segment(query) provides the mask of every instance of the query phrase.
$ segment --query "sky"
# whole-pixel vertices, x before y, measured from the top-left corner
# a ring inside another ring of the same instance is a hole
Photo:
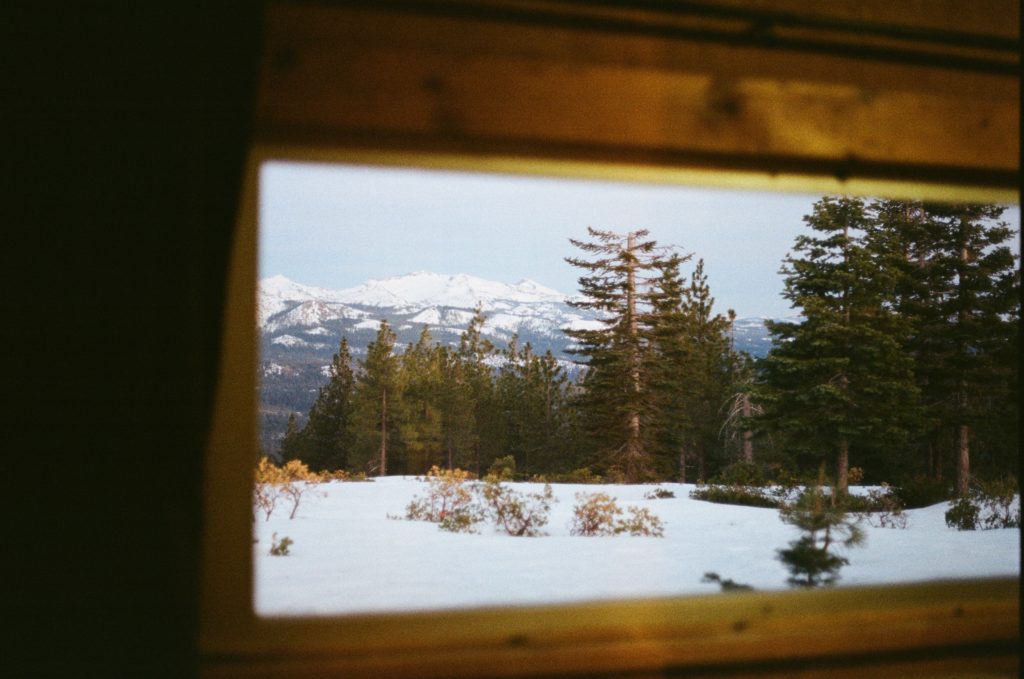
[[[673,245],[694,256],[682,269],[687,278],[697,260],[703,257],[716,312],[734,309],[739,317],[783,317],[795,313],[781,296],[783,285],[778,270],[795,237],[806,230],[802,221],[820,194],[751,193],[733,190],[525,176],[275,161],[262,165],[260,181],[260,278],[281,274],[297,282],[332,289],[352,288],[366,281],[421,271],[449,274],[463,273],[511,284],[527,278],[569,295],[577,294],[580,271],[566,263],[563,258],[582,254],[568,239],[587,240],[587,227],[624,233],[644,228],[660,245]],[[1019,229],[1019,210],[1015,207],[1003,214],[1007,222]]]

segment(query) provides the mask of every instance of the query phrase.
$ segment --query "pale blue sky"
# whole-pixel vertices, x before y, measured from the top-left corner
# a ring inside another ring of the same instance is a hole
[[[260,188],[260,277],[282,274],[300,283],[335,289],[355,286],[371,278],[384,278],[421,270],[443,273],[463,273],[512,284],[525,277],[568,294],[576,294],[579,272],[562,259],[579,253],[567,239],[586,239],[586,226],[623,232],[644,228],[661,244],[677,245],[695,255],[685,274],[701,256],[718,312],[733,307],[739,316],[784,316],[793,313],[780,295],[782,284],[778,269],[795,236],[804,230],[802,218],[821,195],[754,193],[715,189],[355,166],[278,162],[263,164]],[[1003,214],[1016,228],[1020,221],[1017,207]]]

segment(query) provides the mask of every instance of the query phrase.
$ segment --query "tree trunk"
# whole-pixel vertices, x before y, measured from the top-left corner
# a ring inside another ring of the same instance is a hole
[[[387,408],[386,389],[382,393],[381,433],[380,452],[380,463],[379,476],[385,476],[387,472],[386,464],[387,460],[386,454],[387,446]]]
[[[748,429],[743,432],[743,460],[748,463],[753,463],[753,433]],[[751,408],[750,397],[748,393],[743,393],[742,398],[742,414],[747,422],[751,416]]]
[[[634,398],[634,402],[628,416],[629,437],[625,449],[627,482],[643,481],[647,471],[647,462],[641,434],[641,421],[638,402],[641,389],[640,365],[641,361],[637,340],[639,329],[637,314],[636,281],[635,264],[632,260],[633,252],[636,246],[636,234],[630,231],[627,235],[627,298],[628,332],[632,340],[632,353],[629,358],[631,386]]]
[[[969,495],[970,475],[970,458],[969,454],[970,446],[969,440],[970,436],[970,430],[969,426],[962,423],[959,427],[957,478],[957,494],[962,497]]]
[[[836,489],[838,494],[846,494],[848,490],[849,451],[849,441],[843,438],[840,442],[837,455],[837,470]]]

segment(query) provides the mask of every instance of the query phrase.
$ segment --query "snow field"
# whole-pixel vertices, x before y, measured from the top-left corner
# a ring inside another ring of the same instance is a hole
[[[777,510],[708,503],[688,498],[693,484],[633,485],[629,486],[552,484],[556,499],[543,538],[513,537],[495,532],[491,524],[479,524],[480,535],[442,532],[435,523],[389,519],[387,515],[402,517],[412,497],[426,495],[426,484],[411,477],[387,477],[367,483],[322,483],[304,497],[294,520],[287,519],[291,507],[279,506],[269,521],[256,518],[253,551],[256,613],[263,616],[344,614],[461,608],[493,605],[557,603],[603,599],[718,593],[719,585],[700,582],[708,570],[759,589],[786,589],[787,569],[775,558],[777,550],[798,536],[798,530],[779,521]],[[945,526],[946,502],[926,508],[908,511],[907,529],[875,528],[862,522],[867,539],[865,546],[841,552],[851,563],[840,571],[839,586],[996,576],[1020,576],[1020,530],[958,531]],[[615,498],[622,509],[631,504],[648,508],[662,520],[666,537],[573,537],[569,533],[576,493],[604,492]],[[272,534],[293,539],[289,557],[269,556]],[[657,486],[673,491],[676,498],[647,500],[642,496]],[[510,483],[519,492],[539,492],[543,484]]]

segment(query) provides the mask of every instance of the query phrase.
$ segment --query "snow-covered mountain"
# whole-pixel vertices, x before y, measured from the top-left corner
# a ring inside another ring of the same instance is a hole
[[[425,272],[417,272],[401,276],[367,282],[357,287],[341,290],[330,290],[300,284],[279,275],[260,281],[258,322],[265,339],[271,343],[284,334],[306,341],[306,345],[323,344],[328,336],[334,338],[335,347],[342,333],[359,336],[377,331],[380,320],[387,319],[399,335],[399,344],[412,341],[425,325],[438,342],[455,342],[472,317],[474,309],[479,305],[487,317],[482,333],[497,344],[504,344],[515,332],[539,349],[560,352],[566,345],[561,328],[597,327],[594,316],[568,306],[566,295],[529,280],[522,280],[513,285],[483,279],[463,274],[448,275]],[[361,344],[356,336],[349,339],[357,349]],[[294,348],[304,346],[295,341],[284,345]]]
[[[282,433],[289,412],[307,412],[325,379],[326,369],[343,336],[347,337],[354,359],[359,359],[378,332],[381,320],[386,319],[396,333],[399,348],[416,341],[425,326],[435,342],[456,346],[479,304],[486,318],[481,334],[501,349],[516,334],[521,344],[529,342],[538,354],[548,350],[571,366],[566,351],[571,343],[562,330],[601,327],[595,314],[569,306],[569,296],[527,279],[511,285],[463,274],[450,275],[426,272],[417,272],[395,277],[369,281],[353,288],[334,290],[305,285],[279,275],[260,280],[258,294],[258,321],[261,338],[261,392],[264,446],[273,448],[272,438]],[[737,319],[734,325],[735,348],[759,356],[766,354],[770,344],[761,318]]]

